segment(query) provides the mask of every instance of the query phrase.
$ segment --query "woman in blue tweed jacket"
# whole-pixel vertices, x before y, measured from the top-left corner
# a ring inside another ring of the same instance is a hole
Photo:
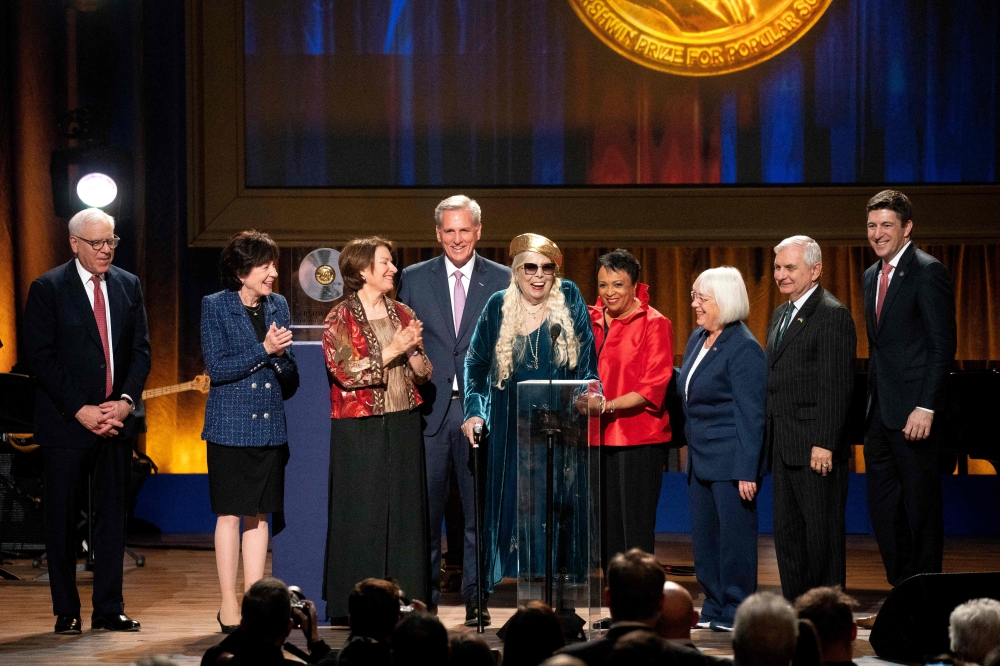
[[[232,236],[220,257],[220,275],[225,289],[203,298],[201,325],[203,355],[211,382],[202,437],[207,443],[207,458],[212,511],[218,515],[215,537],[215,551],[223,601],[217,619],[224,634],[233,632],[239,624],[240,616],[236,585],[241,546],[240,524],[243,519],[242,547],[245,590],[263,576],[268,542],[267,514],[272,514],[275,535],[283,528],[284,467],[289,456],[283,402],[298,387],[298,373],[292,353],[289,309],[284,298],[272,292],[279,249],[268,235],[255,231],[245,231]]]

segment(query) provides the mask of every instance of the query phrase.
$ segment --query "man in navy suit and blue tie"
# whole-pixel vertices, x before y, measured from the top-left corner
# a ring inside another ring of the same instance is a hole
[[[431,553],[432,607],[437,606],[440,596],[441,552],[440,527],[450,490],[449,481],[451,468],[456,471],[465,521],[462,595],[466,605],[466,626],[477,625],[475,553],[474,481],[469,465],[469,441],[460,431],[463,420],[464,364],[472,333],[488,297],[510,285],[510,269],[475,254],[475,246],[481,235],[481,208],[475,201],[463,195],[456,195],[443,200],[435,209],[436,235],[444,251],[442,255],[402,270],[398,299],[412,308],[424,324],[423,335],[424,348],[434,367],[431,381],[422,387],[426,405],[424,434],[431,533]],[[489,614],[484,608],[484,622],[489,625]]]
[[[942,486],[932,431],[936,411],[942,407],[945,380],[950,371],[956,350],[955,290],[947,269],[935,258],[912,245],[913,218],[911,201],[901,192],[886,190],[872,197],[867,204],[867,237],[879,260],[864,272],[864,302],[869,351],[868,405],[864,449],[870,517],[890,585],[897,586],[915,573],[941,573],[943,552]]]

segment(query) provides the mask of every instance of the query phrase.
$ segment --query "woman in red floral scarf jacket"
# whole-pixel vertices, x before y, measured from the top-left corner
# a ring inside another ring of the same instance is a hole
[[[348,596],[357,582],[369,577],[394,579],[409,598],[429,599],[429,533],[425,466],[419,405],[423,402],[415,386],[428,380],[433,368],[422,347],[422,325],[409,307],[390,298],[397,269],[392,261],[392,242],[376,237],[352,240],[342,251],[338,262],[345,287],[345,298],[334,306],[326,319],[323,340],[324,355],[331,378],[331,441],[329,491],[329,515],[323,597],[327,602],[328,619],[346,618]]]

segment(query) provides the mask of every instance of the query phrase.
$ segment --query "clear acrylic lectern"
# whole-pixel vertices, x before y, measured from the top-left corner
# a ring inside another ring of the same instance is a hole
[[[545,601],[564,618],[577,615],[584,624],[583,631],[591,637],[593,622],[600,619],[603,583],[600,556],[600,501],[599,410],[595,409],[601,394],[598,381],[560,380],[552,381],[535,380],[517,383],[517,422],[518,572],[517,596],[519,605],[532,600]]]

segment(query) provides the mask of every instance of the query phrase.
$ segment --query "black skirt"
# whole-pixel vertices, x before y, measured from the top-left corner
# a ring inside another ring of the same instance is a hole
[[[427,601],[430,593],[430,538],[424,450],[419,411],[411,409],[374,417],[332,419],[329,485],[329,516],[323,589],[328,619],[348,616],[348,596],[356,583],[368,577],[393,578],[408,597]]]
[[[273,514],[272,523],[273,534],[278,534],[284,526],[283,512],[284,498],[284,469],[289,458],[288,443],[278,446],[256,447],[244,447],[228,446],[207,442],[207,459],[212,513],[223,515],[254,516],[260,514]]]

